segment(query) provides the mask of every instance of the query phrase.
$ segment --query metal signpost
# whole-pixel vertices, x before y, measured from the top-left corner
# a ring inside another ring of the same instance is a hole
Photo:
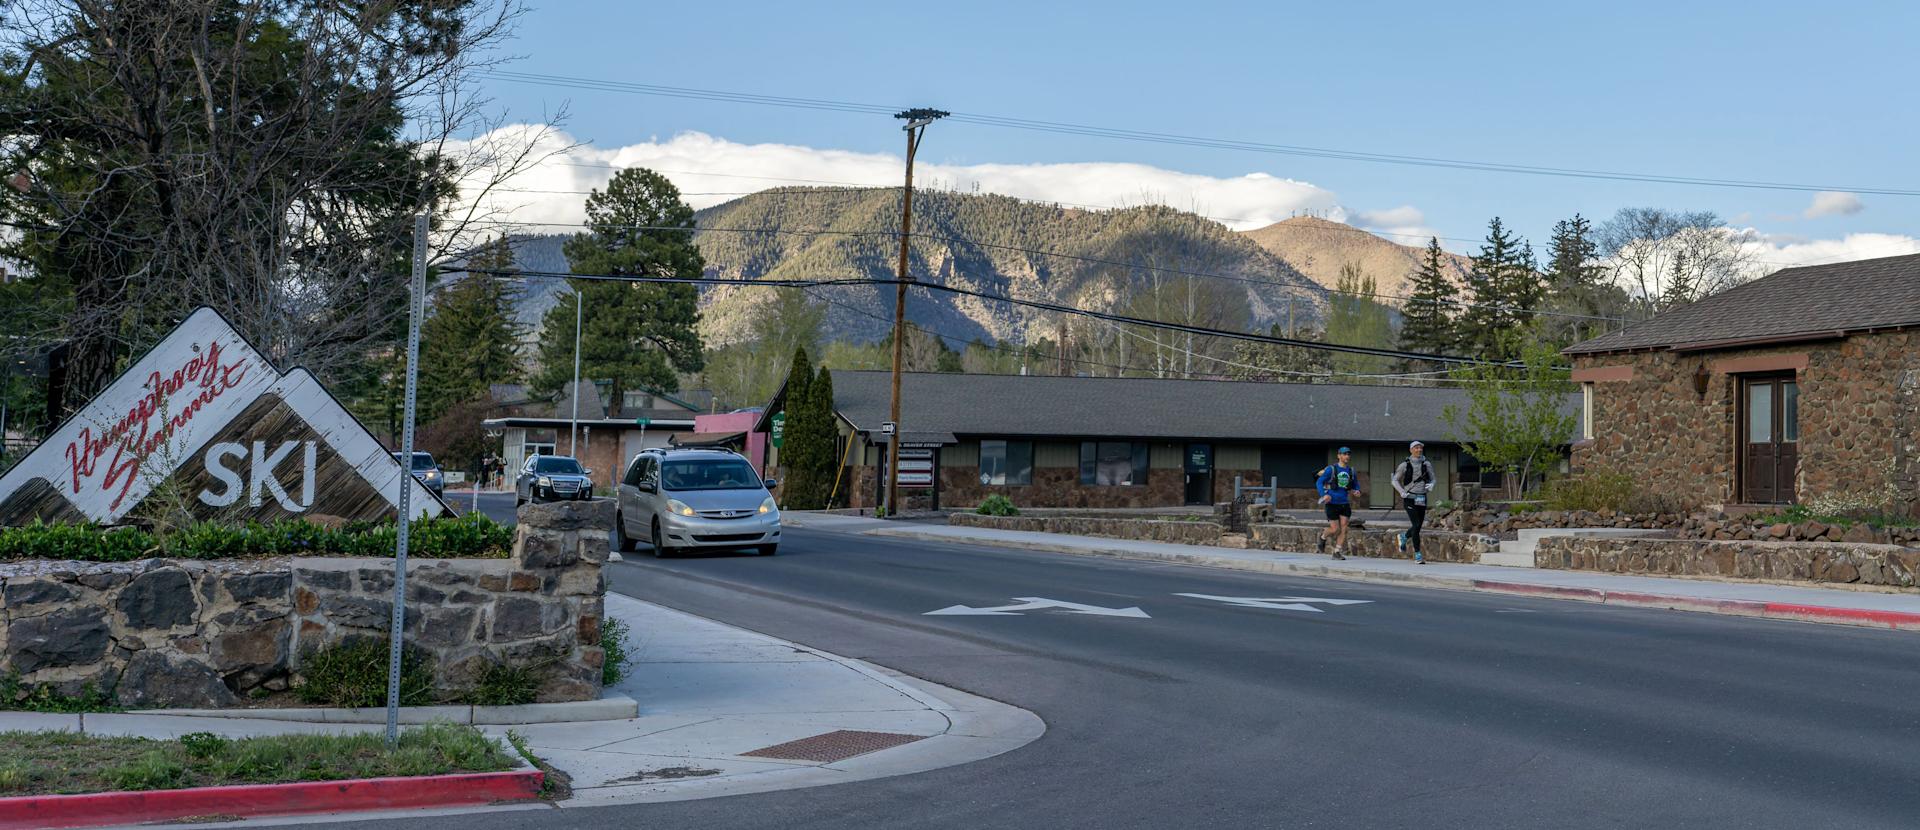
[[[409,301],[409,322],[401,446],[402,474],[398,499],[397,542],[395,554],[386,714],[386,743],[391,749],[397,742],[406,588],[406,565],[412,509],[412,476],[420,332],[424,311],[425,279],[429,217],[425,212],[415,217],[413,260]]]

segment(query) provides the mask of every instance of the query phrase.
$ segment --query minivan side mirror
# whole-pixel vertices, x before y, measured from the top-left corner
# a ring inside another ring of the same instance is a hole
[[[583,473],[584,475],[591,476],[594,472],[594,470],[590,468],[584,468]]]
[[[768,478],[763,482],[766,489],[770,491],[778,487],[779,483],[779,480],[775,478]]]
[[[644,492],[653,493],[657,492],[657,488],[652,482],[643,480],[635,485],[636,489]]]

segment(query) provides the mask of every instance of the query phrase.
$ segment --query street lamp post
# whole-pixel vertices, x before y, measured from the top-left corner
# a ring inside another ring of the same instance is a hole
[[[904,357],[904,341],[903,334],[911,232],[912,176],[914,159],[925,128],[934,121],[950,114],[936,109],[916,108],[897,113],[895,117],[906,121],[907,146],[902,221],[896,283],[896,305],[893,332],[893,343],[890,418],[895,427],[888,448],[888,473],[884,507],[885,514],[889,517],[896,515],[900,449],[905,434],[901,426],[901,385]]]

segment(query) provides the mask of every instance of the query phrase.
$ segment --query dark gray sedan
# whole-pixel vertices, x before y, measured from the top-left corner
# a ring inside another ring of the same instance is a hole
[[[575,458],[569,456],[549,455],[537,455],[528,459],[516,480],[516,505],[534,502],[561,500],[583,500],[592,498],[593,490],[591,477],[592,470],[583,468]]]

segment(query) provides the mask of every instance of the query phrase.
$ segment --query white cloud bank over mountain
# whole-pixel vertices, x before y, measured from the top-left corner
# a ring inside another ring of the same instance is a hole
[[[522,232],[569,232],[584,220],[584,194],[605,185],[618,167],[645,166],[670,177],[696,209],[716,205],[749,193],[779,186],[898,187],[903,159],[893,154],[856,152],[782,144],[743,144],[697,132],[618,147],[577,146],[566,133],[542,133],[534,157],[547,157],[479,201],[481,214],[513,223],[496,227]],[[916,165],[916,187],[966,192],[979,191],[1071,206],[1102,208],[1162,204],[1212,217],[1235,230],[1249,230],[1304,213],[1369,229],[1401,244],[1419,246],[1436,234],[1421,209],[1411,205],[1365,211],[1344,206],[1333,191],[1316,185],[1259,172],[1230,177],[1200,175],[1123,162],[946,165],[922,161]],[[1762,273],[1787,265],[1813,264],[1920,252],[1920,239],[1895,234],[1857,233],[1838,239],[1815,240],[1756,232],[1754,256]],[[1815,195],[1806,215],[1852,215],[1864,208],[1852,193],[1822,193]],[[477,140],[521,139],[536,128],[518,124]],[[467,193],[475,192],[486,175],[481,171],[464,182]],[[1451,240],[1449,250],[1471,250],[1472,244]],[[1535,244],[1544,253],[1544,239]]]

